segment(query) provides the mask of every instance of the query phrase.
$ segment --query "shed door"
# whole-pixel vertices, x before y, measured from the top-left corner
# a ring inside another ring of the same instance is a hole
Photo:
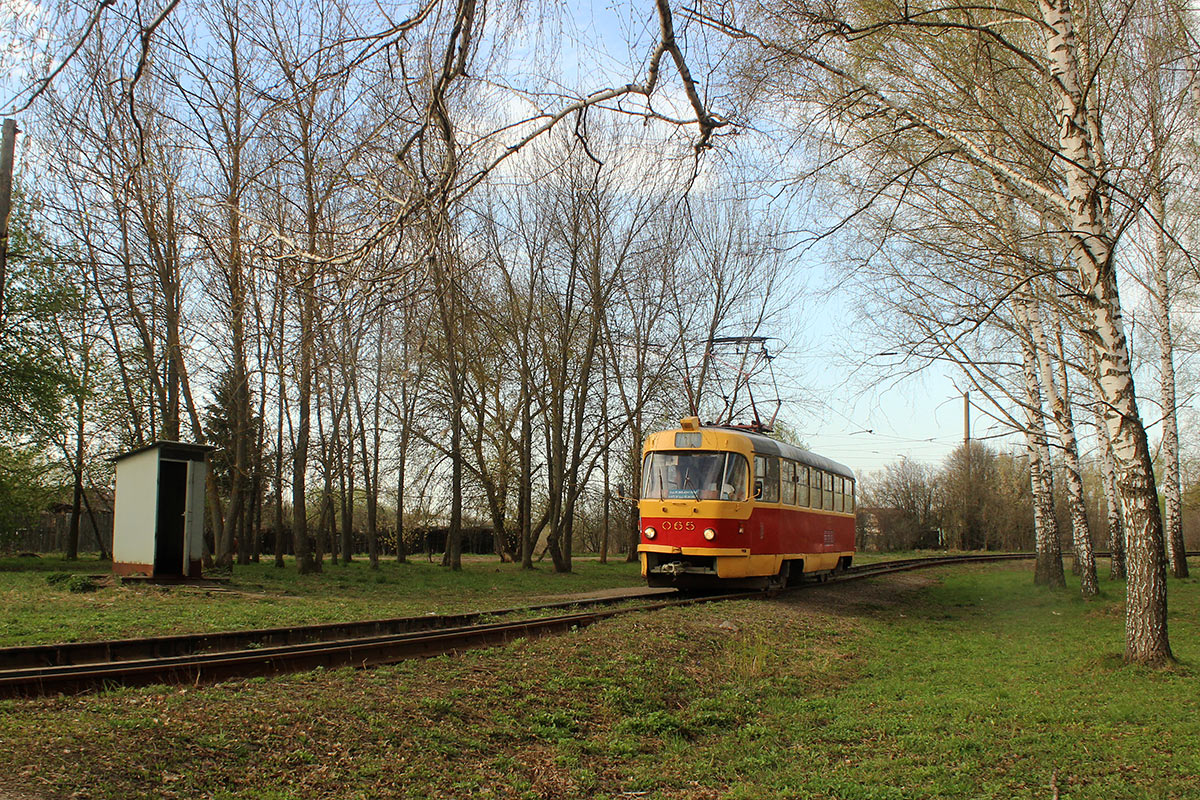
[[[155,561],[155,575],[185,575],[187,548],[184,541],[188,462],[160,459],[159,468]]]
[[[207,463],[203,461],[189,461],[188,466],[186,511],[185,515],[183,565],[184,574],[188,575],[191,564],[201,562],[203,555],[204,509],[206,493]]]

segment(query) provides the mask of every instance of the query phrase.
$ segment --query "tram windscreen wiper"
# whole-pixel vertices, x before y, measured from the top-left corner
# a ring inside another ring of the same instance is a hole
[[[685,488],[690,484],[695,495],[695,500],[700,500],[700,490],[690,481],[690,467],[685,472],[683,480],[683,484]]]

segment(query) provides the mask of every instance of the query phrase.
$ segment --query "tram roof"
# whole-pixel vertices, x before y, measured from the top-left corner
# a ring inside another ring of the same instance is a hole
[[[722,427],[714,426],[709,429],[738,433],[751,441],[755,454],[774,455],[794,460],[800,463],[855,480],[854,472],[846,466],[826,457],[813,453],[793,445],[770,438],[766,435],[739,428]]]

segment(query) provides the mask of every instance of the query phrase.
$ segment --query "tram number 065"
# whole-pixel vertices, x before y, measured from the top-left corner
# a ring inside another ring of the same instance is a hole
[[[684,531],[694,531],[696,527],[694,520],[665,520],[659,525],[663,530]]]

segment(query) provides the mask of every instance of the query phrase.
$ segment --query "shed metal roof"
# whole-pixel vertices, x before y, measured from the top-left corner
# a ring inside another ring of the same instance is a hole
[[[112,457],[109,461],[116,462],[146,452],[153,449],[160,448],[164,451],[162,455],[169,458],[180,458],[186,460],[203,460],[206,454],[217,448],[211,445],[164,440],[158,440]]]

